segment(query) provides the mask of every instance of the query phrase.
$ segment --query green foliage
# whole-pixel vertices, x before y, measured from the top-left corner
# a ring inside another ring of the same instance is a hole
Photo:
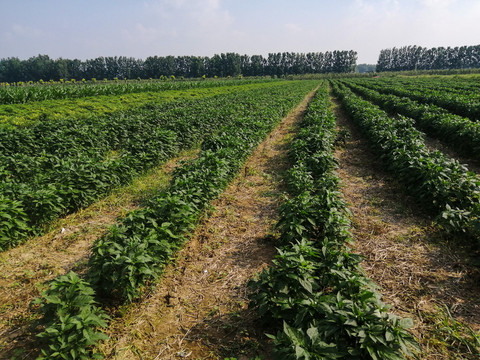
[[[292,198],[286,200],[281,207],[278,225],[282,247],[278,252],[272,266],[262,272],[250,285],[254,291],[251,296],[251,305],[257,307],[260,314],[272,324],[279,326],[283,323],[283,329],[272,335],[277,356],[282,359],[399,359],[419,348],[407,330],[412,324],[410,319],[399,319],[388,312],[388,308],[381,301],[370,280],[364,276],[359,266],[360,257],[350,252],[346,245],[351,239],[345,204],[338,191],[338,180],[334,172],[333,145],[335,141],[335,118],[330,114],[327,90],[322,88],[308,107],[302,127],[292,144],[291,155],[295,165],[289,173]]]
[[[87,206],[116,187],[126,184],[137,174],[164,161],[179,151],[206,139],[202,147],[214,151],[231,146],[243,146],[245,151],[254,144],[248,140],[251,131],[261,131],[265,126],[261,121],[248,119],[251,129],[242,129],[239,124],[247,106],[256,109],[256,114],[276,112],[267,104],[276,104],[289,88],[308,87],[313,85],[290,82],[281,86],[274,85],[205,98],[150,106],[108,116],[91,116],[80,121],[65,120],[53,122],[42,122],[30,127],[12,129],[0,128],[0,194],[10,203],[23,210],[27,216],[26,227],[18,228],[13,217],[10,224],[6,223],[4,233],[9,232],[8,246],[13,246],[28,235],[28,229],[32,229],[32,233],[40,233],[46,224],[58,217]],[[204,158],[204,168],[209,169],[210,163],[217,161],[214,155]],[[237,130],[236,134],[218,130],[233,125]],[[265,102],[267,108],[263,109],[257,99]],[[277,110],[285,111],[285,105],[280,105]],[[19,221],[25,221],[23,215],[18,214]],[[270,100],[265,100],[270,96],[274,97]],[[227,161],[235,161],[230,157]],[[245,140],[240,144],[239,139]]]
[[[154,92],[159,92],[175,90],[182,90],[198,88],[209,88],[232,85],[238,83],[233,80],[220,82],[182,81],[171,81],[167,82],[161,81],[127,82],[99,83],[92,78],[92,83],[84,83],[73,86],[70,84],[62,84],[41,86],[23,86],[17,82],[16,86],[0,87],[0,104],[21,104],[56,99],[71,99],[88,97],[107,96],[117,96],[127,94]],[[265,82],[265,79],[249,79],[241,82],[246,84],[253,83]]]
[[[378,82],[371,82],[369,85],[383,93],[407,98],[418,101],[425,104],[433,104],[448,110],[456,114],[470,118],[472,120],[476,120],[480,118],[480,103],[478,93],[478,87],[474,86],[469,88],[469,81],[453,79],[447,80],[425,80],[409,81],[407,84],[400,81],[389,79]]]
[[[480,152],[480,125],[467,118],[452,114],[444,109],[437,106],[428,104],[428,95],[435,91],[428,87],[423,90],[424,97],[419,95],[414,98],[418,101],[409,99],[406,94],[402,92],[402,97],[390,94],[398,87],[401,87],[403,83],[399,81],[398,84],[391,82],[384,84],[371,83],[365,80],[361,81],[360,80],[346,82],[347,86],[354,90],[357,93],[378,105],[390,113],[394,114],[399,113],[411,117],[415,120],[415,125],[432,136],[436,137],[451,145],[467,156]],[[442,89],[441,84],[433,82],[437,93],[441,89],[440,93],[444,93],[452,90]],[[478,101],[477,95],[474,101]],[[412,85],[416,84],[412,80]],[[381,92],[387,92],[383,95]],[[454,98],[459,101],[457,97]],[[420,87],[422,83],[418,85]]]
[[[177,84],[184,84],[177,88],[155,91],[144,91],[127,93],[120,95],[93,95],[85,97],[62,98],[54,100],[31,101],[27,103],[0,105],[0,127],[11,129],[19,127],[28,127],[40,122],[61,121],[68,118],[70,122],[82,120],[96,114],[96,116],[108,116],[120,112],[130,112],[134,109],[141,109],[146,106],[153,104],[157,106],[168,103],[196,99],[207,98],[217,95],[224,95],[240,91],[247,91],[252,89],[267,88],[285,83],[285,81],[276,81],[269,79],[250,79],[244,82],[222,80],[217,82],[210,81],[204,86],[188,86],[188,82],[173,82]],[[85,85],[74,85],[74,88],[80,88]],[[119,86],[124,84],[120,82]]]
[[[97,329],[106,327],[108,318],[101,309],[96,306],[93,296],[94,292],[87,282],[80,279],[74,272],[54,279],[49,285],[49,288],[41,294],[41,298],[35,299],[34,304],[40,305],[39,310],[43,316],[41,323],[44,330],[37,335],[46,345],[42,350],[42,355],[37,359],[63,359],[67,360],[74,359],[99,359],[103,357],[98,354],[94,354],[92,348],[98,342],[108,338]]]
[[[273,265],[261,273],[255,281],[249,284],[259,291],[253,294],[251,298],[252,304],[257,307],[260,315],[265,317],[270,321],[277,321],[280,319],[289,322],[295,321],[295,319],[302,320],[305,315],[303,311],[307,302],[309,302],[313,294],[319,291],[320,285],[318,272],[319,268],[319,264],[312,261],[317,258],[319,250],[315,248],[312,242],[306,240],[302,240],[288,248],[278,250],[278,254],[273,262]]]
[[[434,324],[436,338],[442,342],[448,347],[462,353],[464,359],[477,359],[480,354],[480,335],[468,326],[459,322],[453,318],[448,308],[446,307],[437,310],[439,311],[434,315],[432,315],[432,319],[435,323]]]
[[[377,64],[377,71],[399,71],[412,70],[439,69],[468,69],[480,67],[479,57],[480,51],[480,46],[474,45],[475,46],[447,47],[439,47],[427,48],[420,46],[407,46],[389,49],[381,49]]]
[[[476,233],[476,225],[480,216],[480,182],[475,174],[468,172],[465,166],[438,151],[430,151],[426,148],[423,138],[423,134],[414,128],[414,120],[405,117],[391,118],[383,111],[367,101],[360,98],[343,85],[336,83],[334,87],[335,92],[342,99],[342,103],[349,114],[361,127],[377,153],[384,161],[389,170],[395,173],[397,178],[404,183],[408,191],[418,199],[424,206],[435,214],[438,224],[447,230],[456,232],[461,231]]]
[[[177,78],[183,83],[184,78],[200,78],[237,77],[243,81],[243,76],[269,76],[276,77],[297,74],[330,73],[346,73],[355,71],[357,55],[356,51],[337,51],[301,53],[286,52],[280,53],[269,53],[267,57],[260,55],[247,56],[236,53],[228,53],[216,54],[211,57],[183,56],[178,57],[170,56],[163,57],[155,56],[149,56],[145,60],[123,57],[101,57],[84,61],[65,59],[52,60],[46,55],[39,55],[22,61],[17,58],[0,59],[0,87],[5,81],[17,86],[24,86],[23,80],[30,80],[29,84],[36,80],[38,85],[45,86],[43,81],[38,81],[41,78],[58,79],[71,77],[71,83],[75,85],[76,79],[83,79],[74,86],[78,87],[86,84],[85,78],[103,78],[107,77],[117,83],[122,79],[125,84],[139,81],[140,77],[145,79],[154,77],[164,81]],[[0,91],[0,105],[4,97]],[[126,80],[138,78],[133,81]]]
[[[243,116],[235,117],[224,108],[215,109],[229,122],[224,121],[224,126],[202,143],[202,150],[196,159],[185,163],[175,169],[170,188],[149,201],[147,208],[130,213],[124,220],[94,244],[89,264],[88,278],[98,293],[111,299],[122,301],[131,301],[140,296],[143,287],[157,277],[174,252],[188,237],[210,202],[219,195],[238,171],[250,153],[294,104],[299,101],[304,94],[313,84],[293,84],[288,88],[278,88],[268,93],[263,92],[253,92],[247,97],[238,97],[238,103],[227,105],[232,111],[236,106]]]
[[[337,359],[349,359],[400,360],[404,359],[403,353],[411,355],[411,349],[418,346],[404,330],[412,326],[411,320],[407,319],[399,320],[392,315],[385,312],[381,312],[374,306],[359,308],[355,302],[333,296],[322,297],[316,302],[310,303],[316,319],[307,324],[299,324],[297,328],[289,326],[285,321],[283,331],[276,336],[272,336],[276,349],[277,355],[283,359],[320,359],[324,360]]]
[[[9,248],[15,244],[15,239],[24,238],[30,230],[27,224],[28,220],[27,216],[19,201],[9,199],[0,194],[0,250],[4,250]]]
[[[89,280],[94,285],[97,290],[98,295],[111,298],[124,298],[131,300],[139,295],[143,285],[155,276],[158,263],[147,250],[149,245],[155,245],[157,248],[160,245],[154,234],[146,238],[140,238],[136,236],[126,238],[118,229],[113,228],[108,235],[97,242],[89,264],[90,269]],[[165,241],[164,257],[168,259],[172,252],[172,245]]]
[[[43,331],[38,335],[46,344],[39,359],[88,359],[101,357],[93,352],[93,345],[106,337],[97,330],[106,326],[107,318],[94,302],[93,295],[106,303],[113,301],[117,303],[132,301],[140,296],[144,287],[154,280],[169,261],[173,254],[189,236],[212,199],[219,195],[239,170],[248,156],[286,113],[305,96],[314,83],[292,83],[287,86],[274,88],[269,91],[253,91],[248,94],[235,94],[232,103],[226,102],[210,111],[215,115],[216,123],[209,122],[200,116],[193,117],[190,108],[184,107],[174,109],[180,124],[177,134],[187,141],[214,133],[196,159],[182,163],[174,172],[171,187],[152,198],[145,208],[130,213],[107,233],[95,242],[89,262],[85,282],[73,273],[57,278],[35,303],[40,305],[40,310],[43,314]],[[154,132],[159,139],[176,139],[171,128]],[[183,134],[183,125],[190,123],[193,127],[198,126],[202,131],[190,130]],[[156,122],[162,123],[161,111],[151,114]],[[150,140],[146,132],[141,138],[146,145]],[[142,154],[141,147],[133,147],[137,150]],[[117,136],[118,142],[122,142],[122,136]],[[7,178],[11,175],[7,172],[3,175]],[[167,121],[168,126],[176,126]],[[118,132],[126,130],[121,127]]]

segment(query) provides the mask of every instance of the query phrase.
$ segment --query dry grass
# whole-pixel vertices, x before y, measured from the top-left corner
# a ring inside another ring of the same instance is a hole
[[[343,184],[342,190],[352,212],[352,231],[355,239],[354,250],[364,256],[363,267],[368,275],[379,285],[384,301],[392,306],[392,311],[400,316],[413,318],[415,323],[413,330],[422,347],[421,359],[435,360],[446,359],[476,359],[475,355],[468,355],[462,347],[457,350],[439,332],[439,323],[443,315],[438,310],[446,307],[450,310],[452,317],[480,331],[480,275],[478,269],[469,263],[474,254],[471,247],[442,233],[431,225],[431,219],[423,212],[414,199],[405,194],[405,190],[394,180],[394,175],[384,172],[381,164],[370,151],[359,131],[348,119],[337,105],[336,110],[339,127],[348,129],[351,135],[344,147],[337,150],[336,155],[339,162],[338,172]]]
[[[248,298],[247,281],[270,263],[276,252],[273,245],[266,240],[277,217],[277,208],[283,188],[280,175],[288,166],[286,155],[286,143],[293,135],[295,123],[301,118],[308,99],[307,99],[282,122],[257,149],[248,160],[240,174],[213,205],[214,211],[199,227],[185,248],[179,252],[175,263],[168,267],[161,281],[144,300],[132,307],[112,324],[110,331],[111,340],[102,347],[107,359],[175,359],[186,357],[193,359],[222,359],[227,356],[245,359],[261,354],[266,359],[270,359],[268,345],[255,313],[248,309]]]

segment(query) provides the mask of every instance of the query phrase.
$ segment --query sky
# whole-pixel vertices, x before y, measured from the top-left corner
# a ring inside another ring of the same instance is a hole
[[[240,0],[0,0],[0,58],[16,57],[24,59],[41,54],[55,59],[60,58],[87,60],[102,56],[125,56],[143,59],[149,56],[185,55],[206,56],[229,52],[251,55],[266,55],[272,52],[321,52],[337,50],[355,50],[358,54],[357,63],[376,64],[381,49],[411,45],[417,45],[425,47],[475,45],[480,45],[480,0]]]

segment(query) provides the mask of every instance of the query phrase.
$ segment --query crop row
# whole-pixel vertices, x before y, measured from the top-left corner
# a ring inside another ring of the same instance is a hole
[[[352,240],[346,206],[338,189],[339,178],[335,175],[336,162],[333,156],[336,123],[334,114],[328,109],[330,105],[326,86],[323,86],[309,106],[300,129],[291,146],[290,155],[293,165],[287,176],[291,196],[281,207],[279,224],[281,248],[272,266],[263,272],[251,284],[253,289],[252,302],[267,321],[282,329],[272,336],[278,358],[287,360],[310,359],[403,359],[402,353],[409,355],[416,344],[406,329],[412,325],[411,319],[400,319],[389,313],[386,305],[382,303],[370,280],[364,276],[359,264],[362,258],[351,252],[347,246]]]
[[[187,147],[213,130],[229,119],[224,119],[220,113],[214,114],[212,110],[223,101],[223,96],[209,101],[191,101],[126,113],[118,113],[113,116],[97,118],[93,116],[78,122],[68,120],[39,123],[32,127],[1,131],[0,175],[1,179],[0,189],[2,209],[0,216],[4,219],[12,218],[13,221],[0,228],[1,249],[9,247],[33,231],[41,229],[42,225],[57,217],[87,205],[113,188],[126,183],[139,172],[167,159],[181,148]],[[177,116],[186,111],[190,112],[190,117],[195,116],[194,121],[190,118],[188,126],[183,122],[188,121]]]
[[[458,231],[467,231],[473,234],[478,232],[480,209],[480,182],[477,177],[457,161],[448,157],[439,151],[430,151],[426,148],[422,133],[415,129],[413,120],[405,117],[391,118],[388,114],[369,102],[358,97],[349,89],[339,83],[335,83],[333,87],[335,93],[341,100],[343,106],[348,114],[360,127],[377,153],[383,160],[388,167],[406,187],[408,191],[436,215],[438,223],[449,230]]]
[[[177,89],[161,91],[137,92],[118,95],[102,95],[77,98],[55,99],[17,104],[0,105],[0,126],[10,128],[30,126],[42,120],[42,122],[70,118],[71,120],[88,117],[93,113],[98,115],[130,110],[144,106],[153,102],[158,103],[206,97],[250,89],[285,85],[285,81],[276,81],[272,80],[255,82],[245,81],[217,81],[219,86],[211,87],[200,87],[184,89]]]
[[[169,103],[158,106],[152,105],[129,112],[120,112],[108,117],[92,117],[78,121],[65,120],[54,122],[41,122],[32,127],[13,129],[0,129],[0,248],[4,249],[14,245],[30,233],[40,231],[44,225],[57,217],[84,207],[113,188],[126,183],[135,175],[166,159],[178,151],[201,141],[204,137],[217,131],[222,126],[227,126],[255,107],[259,108],[261,100],[267,104],[276,99],[277,94],[301,85],[293,83],[267,89],[247,91],[197,100]],[[252,97],[259,100],[252,101]]]
[[[466,93],[462,94],[458,93],[453,93],[435,89],[435,88],[422,90],[417,87],[407,87],[403,86],[398,83],[393,83],[390,85],[384,82],[367,81],[363,83],[367,87],[378,91],[385,94],[390,94],[413,99],[422,103],[430,103],[444,108],[456,114],[467,117],[473,120],[480,119],[480,100],[477,93]]]
[[[420,129],[428,134],[441,140],[467,155],[477,154],[480,153],[480,123],[471,121],[471,120],[451,113],[442,108],[432,105],[420,103],[405,97],[400,97],[393,95],[382,94],[377,91],[369,89],[359,84],[350,82],[344,82],[347,86],[366,99],[375,103],[391,114],[401,114],[413,118]]]
[[[103,311],[94,304],[94,297],[106,304],[130,301],[141,295],[143,287],[157,278],[174,253],[188,238],[211,200],[219,195],[239,170],[245,160],[261,140],[269,133],[282,117],[312,89],[312,83],[297,83],[268,92],[251,92],[249,97],[242,100],[244,111],[202,143],[202,150],[197,158],[185,163],[174,171],[172,183],[168,189],[150,200],[147,207],[130,213],[126,218],[95,242],[84,280],[72,273],[54,280],[37,302],[43,315],[44,328],[40,335],[45,341],[42,360],[56,356],[65,359],[86,359],[92,356],[92,345],[104,337],[97,332],[97,328],[106,326],[107,317]],[[234,106],[230,101],[222,105],[227,108]],[[73,357],[73,353],[83,353],[84,357]]]
[[[108,96],[144,92],[155,92],[171,90],[184,90],[196,88],[207,88],[236,85],[240,83],[244,84],[271,81],[264,79],[241,79],[241,81],[235,80],[226,80],[166,81],[150,81],[102,83],[103,82],[92,83],[56,84],[52,84],[20,86],[4,86],[0,87],[0,105],[5,104],[23,104],[28,102],[58,99],[67,99],[108,95]]]
[[[375,81],[376,82],[390,86],[398,85],[405,88],[424,91],[431,90],[438,90],[449,93],[455,93],[472,95],[480,98],[478,92],[480,89],[480,85],[478,82],[478,78],[458,77],[451,77],[441,76],[439,77],[392,77],[376,78]]]

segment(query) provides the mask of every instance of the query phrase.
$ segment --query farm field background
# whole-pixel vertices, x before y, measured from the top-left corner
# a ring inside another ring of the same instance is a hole
[[[273,359],[409,359],[416,355],[421,359],[477,359],[480,355],[479,256],[480,218],[480,127],[480,87],[477,76],[318,77],[309,80],[245,79],[149,82],[78,85],[79,92],[63,91],[61,85],[16,88],[0,90],[0,279],[0,359],[64,358],[151,359]]]
[[[56,119],[85,117],[93,113],[99,115],[140,107],[152,102],[159,103],[188,98],[209,96],[237,90],[236,86],[240,85],[238,81],[221,80],[201,81],[180,81],[176,82],[154,81],[147,81],[132,83],[87,84],[69,85],[60,84],[40,86],[14,87],[0,87],[0,94],[2,107],[0,111],[0,121],[5,127],[9,124],[17,126],[28,126],[39,120],[52,120]],[[254,80],[243,80],[240,86],[260,86],[267,81],[260,79]]]

